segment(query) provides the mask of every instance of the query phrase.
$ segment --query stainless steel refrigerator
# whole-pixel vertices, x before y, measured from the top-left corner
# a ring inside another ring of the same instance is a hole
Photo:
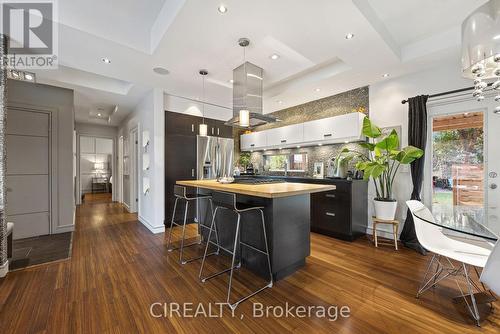
[[[197,136],[197,179],[201,180],[206,179],[213,179],[217,180],[223,177],[233,176],[234,164],[234,139],[206,136]]]

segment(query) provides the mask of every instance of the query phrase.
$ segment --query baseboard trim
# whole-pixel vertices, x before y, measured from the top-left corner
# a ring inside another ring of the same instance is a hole
[[[0,265],[0,278],[2,278],[6,276],[9,271],[9,262],[8,260],[2,265]]]
[[[57,234],[61,233],[74,232],[75,228],[75,226],[73,225],[66,225],[64,226],[60,226],[56,228],[56,230],[51,234]]]
[[[165,232],[165,227],[163,224],[160,226],[153,226],[148,220],[143,217],[139,215],[138,218],[140,222],[154,234],[161,233]]]
[[[128,212],[130,213],[130,206],[124,202],[122,202],[122,204],[125,208],[127,211]]]

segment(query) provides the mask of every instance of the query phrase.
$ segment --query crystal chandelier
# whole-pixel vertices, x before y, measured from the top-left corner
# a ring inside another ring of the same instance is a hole
[[[463,76],[474,80],[474,89],[472,96],[479,101],[485,100],[485,90],[489,85],[499,93],[495,97],[495,101],[500,102],[500,0],[490,0],[467,17],[462,24],[462,72]],[[495,113],[500,113],[500,106],[495,109]],[[488,80],[493,81],[493,83],[487,84]]]

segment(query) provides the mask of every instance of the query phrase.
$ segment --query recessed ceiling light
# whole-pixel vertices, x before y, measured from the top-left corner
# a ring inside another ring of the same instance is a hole
[[[322,146],[322,143],[319,143],[318,146]]]
[[[346,34],[345,38],[348,40],[352,39],[354,36],[354,34],[353,33],[350,33]]]
[[[25,79],[28,81],[34,81],[34,75],[30,73],[25,73]]]
[[[385,78],[389,77],[389,75],[390,74],[386,73],[384,74],[383,75],[384,79]]]
[[[315,91],[318,92],[322,90],[320,88],[316,88]]]
[[[301,146],[299,145],[297,146],[295,147],[297,148],[301,148]]]
[[[100,113],[98,113],[97,116],[100,117],[103,115]]]
[[[273,54],[269,57],[273,60],[276,60],[280,58],[280,55],[276,54]]]
[[[282,104],[284,102],[280,100],[277,101],[278,104]]]
[[[105,57],[101,59],[103,60],[102,61],[107,64],[110,64],[111,62],[111,60],[109,58]]]
[[[234,81],[235,80],[231,79],[227,81],[230,83],[234,83]]]
[[[219,4],[218,11],[222,14],[223,14],[227,12],[227,7],[221,4],[220,6]]]
[[[166,69],[162,67],[155,67],[154,69],[153,67],[153,72],[154,72],[160,75],[168,75],[169,73],[170,72]]]
[[[350,142],[347,140],[345,140],[344,143],[346,143],[346,144]]]

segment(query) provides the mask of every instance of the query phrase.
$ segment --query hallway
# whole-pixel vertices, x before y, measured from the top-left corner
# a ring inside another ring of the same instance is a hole
[[[391,248],[376,249],[365,239],[350,243],[312,234],[312,253],[305,266],[293,276],[276,283],[273,288],[258,295],[238,307],[233,318],[226,307],[222,318],[155,318],[149,314],[151,304],[157,302],[197,303],[201,301],[207,310],[210,302],[224,301],[226,280],[223,276],[203,284],[197,280],[199,263],[178,265],[178,252],[167,253],[165,234],[152,234],[118,203],[105,202],[95,199],[78,207],[72,254],[69,260],[13,272],[0,281],[0,333],[201,333],[209,328],[211,332],[326,332],[376,333],[410,331],[414,333],[470,333],[478,331],[461,306],[453,304],[451,300],[457,293],[454,281],[416,300],[414,293],[425,268],[427,259],[405,249],[395,253]],[[284,306],[286,301],[289,305],[348,305],[351,311],[350,318],[339,318],[335,321],[315,318],[252,318],[252,302]],[[500,323],[498,302],[495,311],[483,323],[482,332],[497,333]],[[244,272],[235,279],[248,285],[260,281],[251,274]],[[211,258],[209,270],[222,266],[224,261]],[[236,284],[236,290],[241,292],[241,285]],[[489,310],[484,305],[482,311]]]

